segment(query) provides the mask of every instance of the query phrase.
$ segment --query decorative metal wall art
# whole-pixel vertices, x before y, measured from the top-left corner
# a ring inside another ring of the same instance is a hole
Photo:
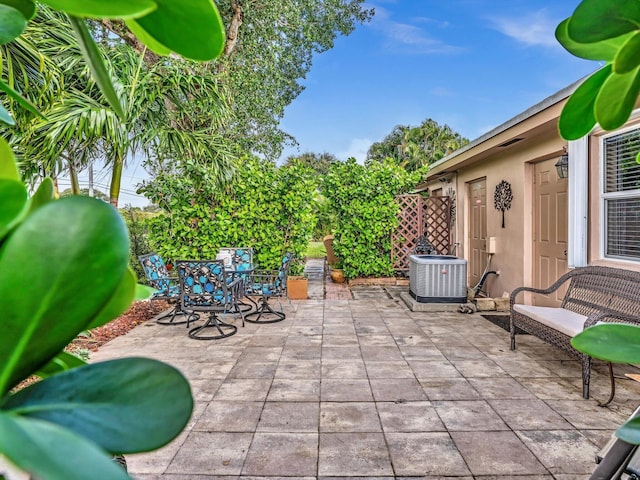
[[[505,218],[504,214],[505,210],[509,210],[511,207],[511,203],[513,199],[512,189],[510,184],[503,179],[496,187],[494,195],[494,205],[497,210],[502,212],[502,228],[505,228]]]

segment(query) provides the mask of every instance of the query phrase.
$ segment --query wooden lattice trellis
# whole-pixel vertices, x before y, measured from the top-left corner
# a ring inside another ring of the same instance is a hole
[[[408,271],[409,256],[415,248],[419,238],[424,235],[437,251],[441,254],[448,254],[450,250],[450,197],[434,197],[423,199],[421,195],[412,194],[408,195],[400,195],[396,197],[400,207],[398,228],[391,234],[391,259],[394,270],[401,272]]]

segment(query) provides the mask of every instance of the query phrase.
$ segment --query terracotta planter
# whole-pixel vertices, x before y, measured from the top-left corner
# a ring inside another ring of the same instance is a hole
[[[301,276],[289,276],[287,280],[287,295],[289,299],[294,300],[303,300],[308,298],[308,278]]]
[[[338,261],[338,259],[334,253],[333,248],[334,235],[328,235],[323,238],[323,241],[327,256],[327,263],[330,265],[336,264]]]
[[[342,269],[331,269],[330,275],[333,282],[336,283],[344,283],[345,279],[344,274]]]

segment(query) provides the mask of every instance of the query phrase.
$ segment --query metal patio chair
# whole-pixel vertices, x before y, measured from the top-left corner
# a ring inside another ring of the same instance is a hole
[[[151,301],[158,300],[164,300],[174,305],[171,311],[157,318],[156,323],[164,325],[176,325],[188,323],[190,319],[176,320],[176,316],[184,315],[180,308],[179,298],[180,294],[180,290],[176,277],[171,276],[163,259],[155,252],[154,252],[137,257],[142,266],[149,284],[158,291],[151,297]]]
[[[242,294],[242,280],[238,278],[228,282],[228,277],[222,260],[182,260],[176,262],[176,269],[178,273],[180,284],[180,306],[183,311],[195,314],[199,312],[207,315],[205,322],[201,325],[189,330],[189,337],[202,340],[224,338],[237,333],[237,326],[225,322],[219,317],[228,314],[240,314],[244,326],[244,313],[238,306],[238,299]],[[207,329],[213,329],[214,334],[207,334]]]
[[[246,321],[253,323],[274,323],[285,319],[286,316],[280,303],[280,310],[275,310],[270,306],[269,301],[272,298],[279,298],[286,297],[287,280],[289,267],[293,257],[293,253],[289,252],[282,258],[280,269],[275,271],[261,270],[255,270],[252,276],[251,284],[246,288],[247,296],[259,296],[257,310],[246,314]]]
[[[247,289],[251,284],[251,277],[255,268],[253,261],[253,249],[249,247],[224,247],[219,249],[216,259],[223,260],[225,269],[230,281],[240,278],[243,282],[243,290],[244,294],[238,300],[238,305],[245,313],[258,308],[257,304],[251,297],[247,296]],[[245,297],[251,304],[244,302]]]

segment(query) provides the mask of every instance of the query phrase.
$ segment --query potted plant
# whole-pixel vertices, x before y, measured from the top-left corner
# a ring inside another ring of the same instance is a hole
[[[334,264],[331,268],[330,274],[331,278],[334,283],[343,283],[345,282],[345,278],[344,273],[342,267],[342,263],[339,259],[338,262]]]

